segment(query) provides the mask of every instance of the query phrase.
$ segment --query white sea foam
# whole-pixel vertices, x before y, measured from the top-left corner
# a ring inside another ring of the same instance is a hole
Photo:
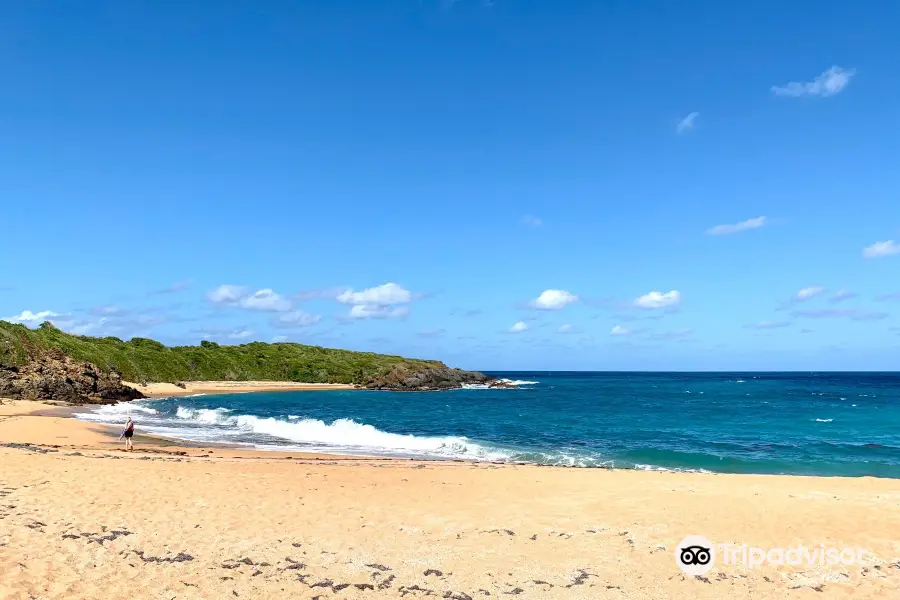
[[[633,469],[649,471],[672,472],[698,473],[707,474],[712,474],[715,472],[700,468],[696,469],[688,468],[675,468],[665,467],[647,464],[635,464]]]
[[[158,411],[137,401],[133,401],[101,406],[97,408],[93,413],[80,413],[78,417],[95,415],[99,418],[89,420],[103,421],[107,420],[116,422],[121,421],[123,416],[138,414],[151,415],[157,415]]]
[[[217,424],[226,425],[235,424],[234,417],[228,417],[227,413],[231,412],[228,408],[205,409],[192,409],[179,406],[176,411],[176,417],[180,419],[194,421],[205,424]]]
[[[817,422],[828,423],[833,421],[833,419],[822,419],[816,418],[815,421]]]
[[[290,416],[286,419],[248,415],[231,415],[229,408],[195,409],[178,406],[176,410],[176,419],[204,425],[217,425],[216,431],[221,435],[224,426],[230,435],[246,435],[250,440],[264,436],[276,439],[275,443],[282,447],[284,442],[315,450],[356,451],[380,454],[388,453],[417,455],[435,457],[452,457],[485,460],[504,460],[510,456],[509,452],[488,448],[472,442],[465,437],[447,436],[419,436],[408,434],[396,434],[380,430],[371,425],[356,422],[350,419],[338,419],[330,423],[319,420]],[[193,431],[190,436],[195,439],[199,432]]]
[[[519,380],[514,380],[502,378],[497,380],[498,383],[504,384],[507,386],[511,386],[516,387],[528,385],[536,385],[540,383],[539,381]],[[504,389],[502,388],[493,388],[488,384],[462,384],[462,389]]]

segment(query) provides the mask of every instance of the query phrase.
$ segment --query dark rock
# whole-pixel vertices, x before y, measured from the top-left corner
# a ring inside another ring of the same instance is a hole
[[[465,371],[444,366],[426,368],[414,370],[402,365],[395,365],[388,373],[372,379],[364,384],[367,389],[401,391],[435,391],[457,389],[466,384],[478,384],[495,386],[499,380],[479,372]]]
[[[60,351],[54,350],[21,366],[0,365],[0,397],[28,400],[50,400],[61,401],[77,404],[109,404],[143,398],[142,393],[122,383],[120,374],[114,370],[104,372],[92,363],[77,361],[67,356]]]

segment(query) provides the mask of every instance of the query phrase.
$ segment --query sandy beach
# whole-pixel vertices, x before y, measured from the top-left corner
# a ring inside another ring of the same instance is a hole
[[[68,418],[72,411],[37,403],[3,401],[0,414],[0,598],[425,598],[694,598],[894,598],[900,588],[900,481],[888,479],[693,474],[317,456],[249,451],[202,445],[186,447],[141,436],[139,423],[135,452],[125,454],[116,440],[117,431]],[[689,533],[715,541],[763,547],[822,546],[866,548],[862,565],[746,567],[718,562],[704,578],[685,577],[675,564],[674,548]]]
[[[316,383],[301,383],[274,381],[189,381],[183,383],[184,387],[169,383],[148,383],[144,384],[129,382],[122,382],[140,391],[149,398],[155,398],[192,395],[197,394],[219,394],[245,392],[280,391],[303,391],[346,390],[355,389],[355,386],[346,384]]]

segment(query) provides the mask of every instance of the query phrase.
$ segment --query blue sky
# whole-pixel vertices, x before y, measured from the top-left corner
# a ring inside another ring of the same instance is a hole
[[[340,1],[5,3],[0,10],[0,191],[4,253],[0,254],[0,315],[34,326],[47,317],[66,330],[95,335],[148,336],[171,344],[284,340],[437,358],[456,366],[485,369],[895,369],[900,363],[900,86],[896,66],[900,6],[895,2],[634,2],[483,0]]]

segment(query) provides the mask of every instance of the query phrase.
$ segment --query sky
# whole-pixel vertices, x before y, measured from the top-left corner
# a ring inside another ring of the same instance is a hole
[[[453,366],[486,370],[896,370],[900,364],[900,44],[900,3],[810,2],[465,0],[149,1],[40,2],[12,0],[0,6],[0,317],[34,327],[45,320],[78,334],[152,337],[170,345],[286,341],[441,359]]]

